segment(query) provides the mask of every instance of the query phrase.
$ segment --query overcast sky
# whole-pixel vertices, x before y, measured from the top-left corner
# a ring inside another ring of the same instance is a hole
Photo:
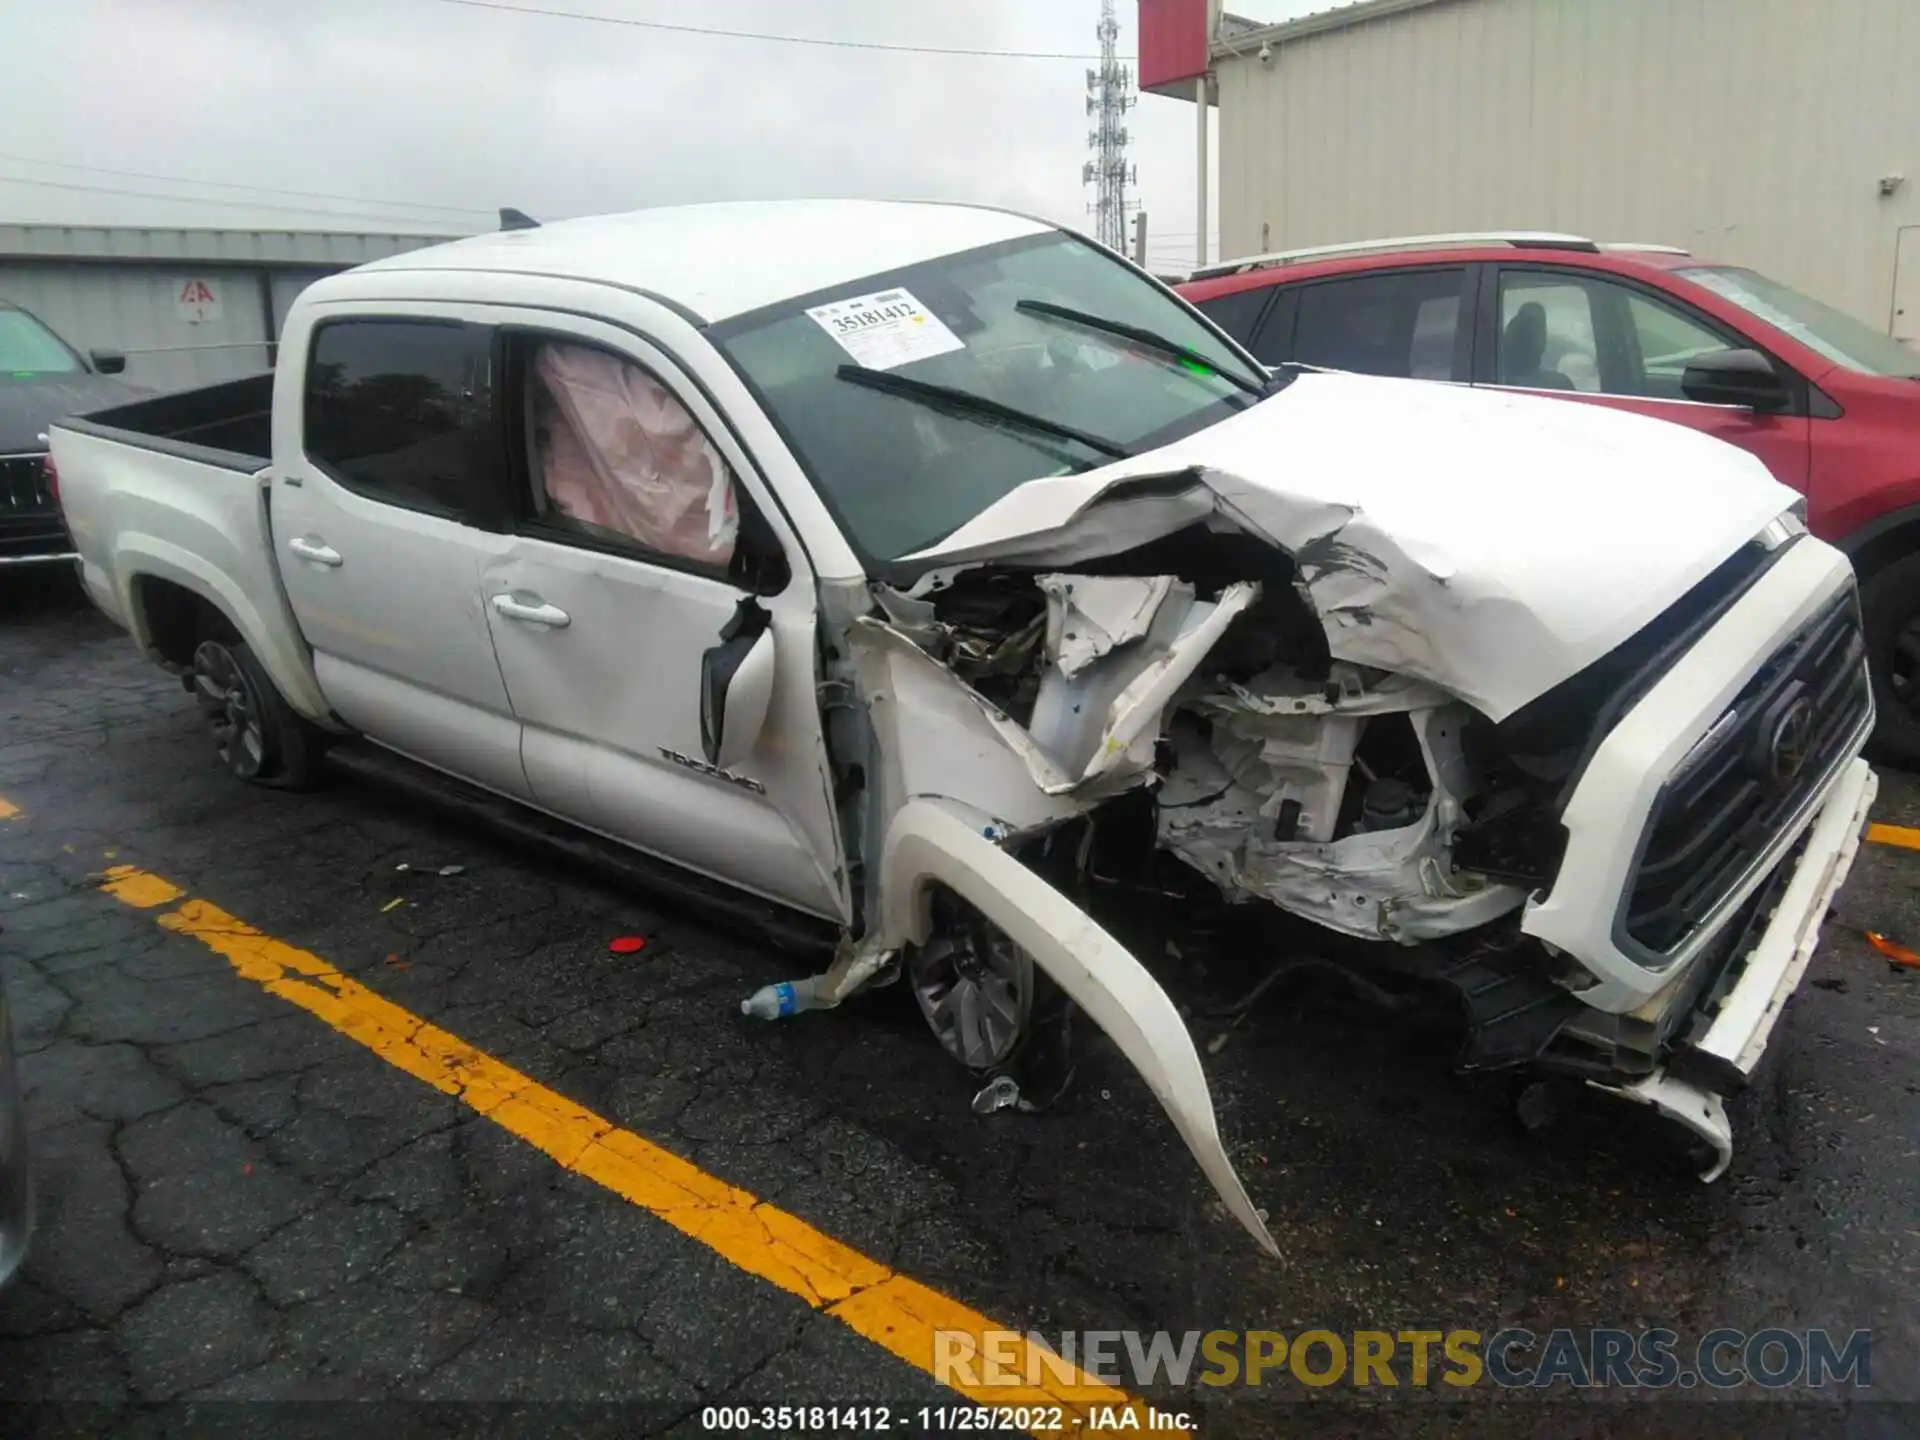
[[[809,196],[930,197],[1007,205],[1092,229],[1079,179],[1087,129],[1083,60],[933,56],[691,35],[428,0],[0,0],[0,221],[339,229],[491,228],[493,210],[511,204],[546,218],[712,199]],[[1098,0],[954,0],[943,6],[873,0],[505,0],[501,3],[654,21],[871,42],[1089,54],[1097,50]],[[1193,261],[1194,112],[1190,103],[1148,96],[1129,119],[1155,262],[1170,267]],[[1229,0],[1230,12],[1270,21],[1329,7],[1333,0]],[[1122,56],[1135,51],[1134,0],[1119,0]],[[239,185],[305,193],[258,195]]]

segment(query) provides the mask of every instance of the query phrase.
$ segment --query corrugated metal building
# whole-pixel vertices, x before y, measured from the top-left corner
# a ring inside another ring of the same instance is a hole
[[[129,382],[162,390],[211,383],[258,371],[272,364],[272,347],[294,296],[315,279],[371,260],[455,238],[451,235],[112,228],[0,224],[0,297],[30,310],[83,353],[95,348],[122,350],[129,357],[125,377]]]
[[[1905,0],[1369,0],[1272,26],[1218,23],[1209,50],[1219,110],[1220,257],[1392,235],[1487,229],[1542,229],[1683,246],[1706,257],[1752,266],[1911,341],[1920,335],[1920,2]],[[1142,84],[1167,69],[1147,54],[1143,24]],[[1191,99],[1190,79],[1160,92]]]

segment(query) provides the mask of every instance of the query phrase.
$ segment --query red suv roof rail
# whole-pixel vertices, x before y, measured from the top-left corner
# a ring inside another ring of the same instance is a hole
[[[1588,238],[1555,232],[1503,231],[1495,232],[1465,232],[1386,238],[1296,249],[1241,258],[1195,269],[1188,278],[1195,280],[1247,273],[1252,270],[1348,255],[1448,247],[1476,247],[1506,245],[1518,248],[1553,249],[1598,253],[1602,247]]]

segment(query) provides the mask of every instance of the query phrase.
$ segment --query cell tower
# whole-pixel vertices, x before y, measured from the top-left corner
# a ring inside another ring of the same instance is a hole
[[[1111,249],[1124,252],[1126,241],[1127,186],[1137,183],[1137,173],[1126,161],[1128,134],[1123,116],[1135,103],[1132,68],[1118,62],[1116,48],[1119,32],[1114,0],[1103,0],[1098,33],[1101,55],[1099,68],[1086,70],[1086,113],[1097,119],[1087,138],[1093,157],[1083,165],[1083,183],[1096,186],[1094,203],[1088,208],[1096,216],[1095,237]]]

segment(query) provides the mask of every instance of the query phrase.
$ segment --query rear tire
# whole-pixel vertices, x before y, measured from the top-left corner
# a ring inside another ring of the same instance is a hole
[[[195,650],[191,675],[195,698],[210,724],[220,761],[238,778],[249,783],[296,790],[311,788],[320,777],[325,735],[292,711],[245,642],[226,634],[204,637]]]
[[[1871,747],[1874,757],[1904,769],[1920,771],[1920,553],[1897,560],[1872,573],[1861,586],[1861,603],[1877,716]]]

